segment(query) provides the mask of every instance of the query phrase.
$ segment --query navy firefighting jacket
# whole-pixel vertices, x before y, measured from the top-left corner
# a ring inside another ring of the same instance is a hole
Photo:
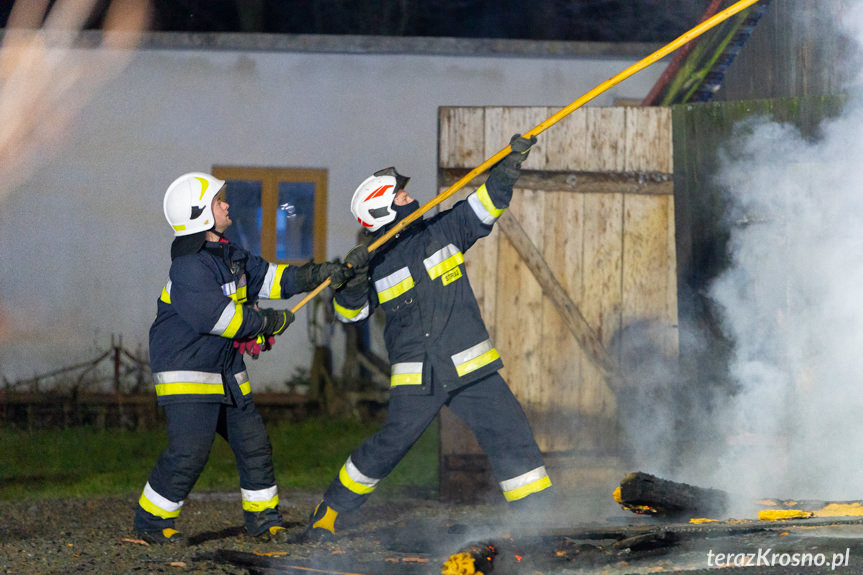
[[[207,242],[199,252],[178,257],[171,264],[169,279],[157,303],[157,316],[151,327],[149,337],[150,361],[159,405],[180,402],[213,402],[241,404],[252,393],[242,354],[233,345],[235,339],[248,339],[258,334],[262,326],[262,318],[252,308],[256,300],[287,298],[301,291],[297,287],[295,273],[298,267],[271,263],[233,244],[224,242]]]
[[[364,321],[379,305],[386,313],[384,336],[391,366],[391,389],[426,394],[432,378],[446,389],[452,390],[482,378],[503,367],[502,359],[490,340],[465,269],[464,254],[477,240],[490,234],[493,224],[508,206],[513,188],[497,189],[496,180],[490,177],[478,190],[452,207],[427,220],[418,220],[408,226],[387,244],[375,251],[369,265],[370,286],[367,292],[353,292],[349,289],[336,290],[334,304],[337,318],[345,323]]]

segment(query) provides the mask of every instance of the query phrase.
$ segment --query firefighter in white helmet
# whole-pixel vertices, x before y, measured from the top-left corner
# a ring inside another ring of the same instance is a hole
[[[463,253],[492,230],[493,224],[508,206],[521,167],[536,139],[515,135],[511,141],[512,152],[492,168],[485,183],[465,200],[427,220],[417,219],[373,253],[370,263],[334,294],[336,317],[344,322],[364,322],[378,306],[386,313],[384,337],[391,366],[390,396],[387,419],[381,429],[352,451],[313,512],[304,535],[308,540],[334,537],[337,517],[362,505],[383,478],[391,472],[440,411],[445,404],[470,427],[487,456],[505,498],[513,508],[535,507],[536,503],[549,503],[551,482],[525,413],[498,371],[504,364],[490,339],[466,273]],[[405,189],[408,179],[389,167],[366,179],[355,191],[350,209],[361,225],[375,236],[381,235],[420,207]]]
[[[184,543],[184,536],[174,527],[183,503],[206,464],[216,433],[227,440],[236,458],[246,530],[250,535],[278,541],[287,541],[281,517],[269,438],[254,402],[243,353],[253,356],[268,349],[295,319],[290,310],[258,308],[257,300],[287,298],[313,289],[329,277],[336,287],[355,273],[346,263],[332,262],[294,266],[271,263],[226,240],[222,234],[231,224],[229,206],[224,197],[225,182],[206,173],[192,172],[179,177],[168,187],[163,200],[164,215],[174,231],[169,279],[157,303],[157,315],[150,329],[150,363],[158,402],[164,409],[168,430],[169,446],[157,460],[142,493],[133,523],[142,538],[151,543]],[[351,262],[357,269],[367,262],[367,250],[354,251]]]

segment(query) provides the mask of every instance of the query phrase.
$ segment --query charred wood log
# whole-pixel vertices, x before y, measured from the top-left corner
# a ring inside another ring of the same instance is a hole
[[[663,479],[641,472],[635,472],[626,476],[615,493],[615,498],[622,507],[636,513],[674,517],[720,517],[727,511],[730,499],[726,492],[716,489],[705,488]]]

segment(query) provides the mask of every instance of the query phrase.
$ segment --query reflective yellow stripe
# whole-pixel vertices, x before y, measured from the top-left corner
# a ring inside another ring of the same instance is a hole
[[[500,358],[500,354],[493,347],[484,353],[457,364],[458,359],[465,355],[471,355],[466,352],[454,355],[453,360],[456,371],[460,377],[487,365]],[[484,344],[492,345],[487,340]],[[479,346],[474,346],[472,350]]]
[[[145,510],[153,515],[166,519],[179,517],[180,513],[180,509],[172,512],[168,512],[162,509],[151,502],[142,494],[138,504]]]
[[[266,299],[278,299],[282,298],[281,284],[281,280],[285,272],[289,266],[286,264],[269,264],[268,270],[265,277],[262,287],[259,293],[259,297]]]
[[[227,327],[222,333],[221,336],[226,338],[233,339],[236,334],[239,330],[243,321],[243,306],[239,303],[235,303],[235,312],[233,317]]]
[[[422,385],[422,370],[423,366],[422,362],[400,362],[392,365],[391,370],[391,387],[406,385]]]
[[[139,500],[139,504],[143,509],[156,516],[166,519],[178,517],[183,505],[183,501],[177,502],[173,502],[163,497],[153,490],[148,481]]]
[[[406,292],[414,287],[414,282],[409,269],[405,267],[396,271],[385,277],[379,279],[374,282],[375,288],[378,293],[379,302],[384,303],[393,299]]]
[[[236,282],[232,280],[232,281],[222,284],[221,288],[225,296],[231,297],[232,300],[236,301],[236,297],[237,289]]]
[[[422,385],[422,373],[417,374],[401,374],[397,375],[393,374],[391,377],[391,387],[394,387],[406,385]]]
[[[523,486],[503,493],[506,501],[517,501],[527,496],[544,490],[552,486],[550,478],[546,475],[545,476]]]
[[[414,283],[412,278],[408,278],[395,286],[384,291],[378,293],[379,301],[382,304],[395,298],[408,291],[414,287]]]
[[[170,287],[171,289],[171,282],[170,279],[163,289],[160,296],[160,300],[165,303],[171,304]]]
[[[191,382],[174,382],[170,383],[155,384],[156,396],[181,395],[224,395],[224,387],[222,383],[215,384]]]
[[[447,246],[447,248],[442,249],[431,257],[424,260],[430,278],[434,280],[450,270],[464,263],[463,253],[458,251],[436,264],[436,256],[446,255],[455,250],[455,246]]]
[[[242,505],[243,510],[253,512],[259,512],[268,509],[275,508],[279,503],[279,497],[277,495],[266,501],[257,501],[243,500]]]
[[[343,486],[354,493],[362,495],[370,493],[375,489],[379,480],[367,477],[358,470],[349,457],[339,472],[339,479]]]
[[[334,299],[333,301],[334,305],[334,309],[339,318],[349,322],[356,322],[366,318],[370,315],[370,309],[367,302],[361,309],[353,309],[342,306]]]
[[[250,379],[247,371],[244,370],[233,375],[238,384],[239,388],[244,395],[249,395],[251,392]]]
[[[505,208],[499,209],[494,205],[489,195],[485,183],[472,194],[468,198],[468,203],[477,217],[483,224],[492,225],[496,220],[505,210]]]
[[[490,197],[485,184],[483,184],[476,192],[478,198],[491,216],[497,218],[505,212],[505,208],[501,209],[497,208]]]

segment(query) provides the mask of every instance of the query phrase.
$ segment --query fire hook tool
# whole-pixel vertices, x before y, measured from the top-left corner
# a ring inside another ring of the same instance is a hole
[[[694,27],[673,41],[599,85],[553,115],[523,135],[528,138],[541,133],[571,113],[607,90],[651,65],[717,25],[759,1],[760,0],[741,0]],[[367,247],[368,251],[373,252],[411,223],[458,191],[474,178],[481,174],[509,154],[512,148],[508,145],[464,176],[447,189],[405,218],[383,235]],[[291,309],[294,314],[330,284],[330,279],[328,278],[309,293]]]

